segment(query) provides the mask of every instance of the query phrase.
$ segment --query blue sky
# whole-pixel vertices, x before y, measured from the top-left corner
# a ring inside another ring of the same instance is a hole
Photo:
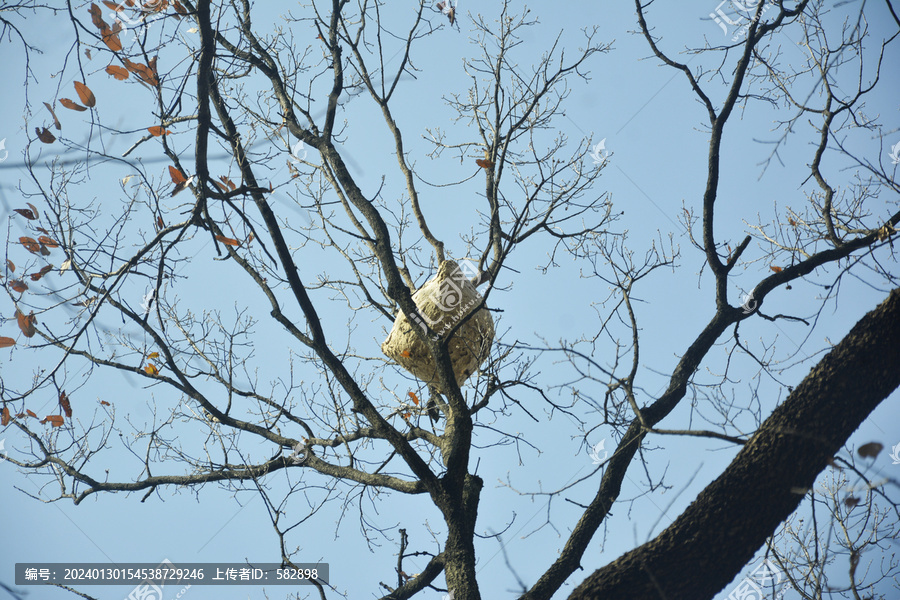
[[[585,137],[594,145],[603,139],[611,156],[592,194],[609,194],[619,218],[608,229],[627,233],[627,244],[638,259],[660,239],[681,249],[675,269],[661,269],[635,289],[642,347],[639,385],[646,403],[664,388],[672,367],[714,312],[712,280],[680,221],[684,207],[698,211],[706,178],[707,116],[682,75],[658,62],[637,29],[632,3],[567,3],[537,2],[526,5],[537,24],[529,29],[514,57],[526,73],[558,35],[568,58],[582,42],[581,27],[597,25],[599,41],[612,43],[612,50],[589,59],[590,82],[572,79],[565,114],[541,140],[567,135],[572,149]],[[278,562],[278,544],[259,494],[209,485],[200,490],[164,489],[141,503],[142,494],[96,494],[76,507],[69,501],[40,503],[59,490],[47,476],[24,476],[7,463],[0,465],[5,540],[0,546],[0,581],[11,585],[13,562]],[[502,532],[501,537],[477,540],[479,579],[483,598],[513,598],[517,576],[531,584],[555,558],[580,513],[574,503],[588,502],[599,479],[587,450],[604,439],[610,451],[615,441],[609,428],[599,427],[585,440],[569,416],[553,411],[535,395],[516,396],[540,420],[536,424],[519,408],[482,416],[472,464],[485,482],[476,530],[482,536]],[[455,259],[468,255],[462,236],[477,225],[484,184],[471,152],[462,163],[450,155],[429,159],[426,129],[442,128],[451,144],[474,139],[471,122],[456,120],[444,99],[468,88],[462,58],[481,54],[470,38],[473,12],[494,20],[500,8],[496,1],[469,6],[463,1],[458,10],[460,30],[446,28],[422,40],[413,61],[420,71],[400,83],[393,110],[422,179],[419,190],[426,219]],[[300,548],[298,560],[330,563],[333,586],[353,600],[376,597],[380,581],[393,586],[399,526],[409,530],[411,549],[437,552],[445,530],[439,513],[426,497],[363,493],[366,520],[389,533],[362,540],[358,490],[342,483],[327,492],[325,479],[302,475],[313,488],[290,498],[286,519],[303,519],[310,505],[331,496],[324,508],[294,530],[287,543]],[[751,102],[727,124],[716,227],[719,238],[736,247],[753,223],[771,223],[777,211],[805,209],[812,133],[805,118],[766,170],[779,113],[763,102]],[[721,441],[656,435],[647,445],[649,472],[672,487],[646,494],[646,476],[638,463],[629,472],[618,504],[585,553],[583,567],[555,597],[563,598],[590,572],[662,531],[731,460],[738,449]],[[550,246],[535,237],[516,250],[490,297],[502,340],[538,346],[595,335],[610,291],[601,281],[579,276],[586,265],[564,258],[544,273]],[[0,96],[8,161],[0,167],[0,209],[5,217],[25,202],[17,186],[34,189],[21,165],[27,130],[48,120],[42,101],[73,95],[74,67],[53,78],[73,37],[65,12],[41,13],[22,23],[22,30],[45,54],[30,56],[37,81],[28,83],[29,115],[24,104],[21,44],[5,39]],[[753,319],[741,325],[741,336],[757,349],[774,342],[776,358],[788,361],[779,381],[761,377],[751,359],[739,355],[732,365],[734,403],[747,407],[756,388],[764,417],[814,365],[822,347],[838,341],[885,293],[862,275],[843,278],[838,302],[827,302],[811,335],[804,324]],[[228,263],[213,260],[213,246],[199,235],[191,245],[194,261],[184,268],[177,293],[193,306],[233,316],[245,307],[254,318],[257,345],[246,376],[264,382],[287,376],[294,342],[271,322],[259,295],[231,278]],[[77,417],[103,419],[100,399],[114,404],[117,422],[150,423],[178,400],[140,378],[100,372],[87,379],[84,364],[73,363],[67,374]],[[385,180],[384,198],[401,199],[404,189],[387,131],[377,110],[361,96],[346,106],[347,129],[340,143],[362,188],[372,194]],[[710,19],[715,2],[654,4],[647,16],[671,57],[712,68],[718,59],[677,53],[685,48],[728,40]],[[137,85],[125,86],[102,73],[105,58],[96,57],[84,64],[103,125],[138,130],[151,125],[149,96]],[[311,293],[333,345],[350,347],[374,357],[391,324],[364,313],[347,329],[348,310],[325,289]],[[134,172],[121,163],[101,163],[69,190],[71,202],[95,202],[108,218],[121,209],[121,180]],[[848,146],[874,161],[897,141],[897,79],[885,79],[865,107],[892,133],[883,141],[868,133],[848,135]],[[821,305],[822,288],[800,280],[766,298],[765,312],[811,316]],[[898,396],[894,393],[850,440],[849,449],[874,440],[889,446],[900,443]],[[121,154],[140,133],[113,134],[90,127],[86,116],[57,108],[68,140],[102,139],[111,154]],[[571,396],[572,369],[547,353],[535,362],[537,380],[549,395]],[[120,481],[135,477],[139,462],[112,439],[91,469]],[[18,382],[53,359],[19,348],[0,351],[0,375]],[[764,250],[753,240],[744,258],[750,264],[732,280],[732,304],[769,272]],[[713,416],[708,401],[686,402],[661,424],[668,429],[707,428],[700,416]],[[309,284],[318,272],[347,274],[347,265],[308,245],[302,252],[301,272]],[[185,598],[265,597],[262,589],[194,586]],[[310,222],[306,211],[292,205],[286,189],[272,194],[271,206],[298,227]],[[160,147],[154,140],[134,153],[160,181],[167,177]],[[207,436],[193,424],[175,424],[174,433],[186,448],[201,453]],[[713,383],[723,370],[727,345],[712,350],[696,380]],[[796,29],[774,37],[786,62],[804,60]],[[870,28],[874,41],[893,33],[884,8],[871,7]],[[853,182],[845,160],[831,153],[824,164],[843,187]],[[900,469],[884,452],[870,467],[870,475],[897,479]],[[412,384],[397,373],[384,372],[384,389],[403,397]],[[413,8],[394,3],[384,13],[396,23],[409,23]],[[281,157],[267,165],[272,181],[286,180],[286,143]],[[12,457],[26,442],[10,427],[0,433]],[[265,4],[254,19],[260,29],[276,21],[280,12]],[[84,588],[99,598],[124,598],[130,588]],[[322,381],[305,366],[293,366],[314,394]],[[283,471],[267,481],[275,498],[286,490],[288,476]],[[272,449],[250,441],[241,449],[258,460],[271,455]],[[74,598],[61,590],[27,588],[35,598]],[[194,135],[183,125],[172,138],[178,148],[188,148]],[[717,107],[725,93],[717,79],[703,83]],[[871,213],[884,217],[896,199],[873,199]],[[492,429],[520,434],[531,445],[510,443]],[[597,343],[595,359],[606,364],[613,347]],[[295,40],[315,40],[314,29],[293,28]],[[197,36],[183,23],[178,35],[195,48]],[[54,158],[55,147],[34,145],[43,162]],[[816,273],[819,284],[837,277],[837,266]],[[546,494],[584,478],[588,478],[549,502]],[[851,3],[828,17],[836,22],[857,7]],[[138,306],[146,289],[136,283],[131,301]],[[18,238],[22,222],[11,219],[9,238]],[[406,572],[417,572],[427,561],[412,558]],[[890,46],[884,64],[897,64],[897,48]],[[269,598],[284,597],[287,588],[266,588]],[[427,247],[411,231],[402,242]],[[101,326],[115,332],[121,324],[108,317]],[[0,335],[16,335],[14,322],[7,322]],[[220,160],[215,175],[236,171]],[[432,590],[417,597],[437,600],[443,594]],[[11,302],[3,300],[3,316],[13,314]],[[52,411],[55,397],[34,411]],[[754,424],[746,416],[737,423],[750,431]],[[303,7],[281,5],[300,16]],[[597,398],[603,390],[583,385]],[[421,284],[429,273],[412,273]],[[509,178],[505,194],[517,192]]]

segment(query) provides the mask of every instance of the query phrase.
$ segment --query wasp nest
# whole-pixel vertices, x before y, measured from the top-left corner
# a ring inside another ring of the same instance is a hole
[[[420,380],[435,387],[439,393],[443,391],[438,381],[437,367],[424,341],[420,340],[415,330],[419,326],[424,332],[426,324],[442,339],[481,303],[482,297],[456,262],[447,260],[441,263],[437,275],[413,294],[412,298],[419,312],[411,320],[400,311],[388,336],[381,346],[383,352]],[[458,329],[448,344],[448,351],[457,384],[461,386],[488,356],[494,337],[493,321],[489,311],[482,307]]]

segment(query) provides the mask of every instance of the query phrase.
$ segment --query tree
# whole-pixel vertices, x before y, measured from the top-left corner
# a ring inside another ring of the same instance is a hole
[[[839,32],[837,48],[822,2],[754,4],[737,39],[725,45],[708,43],[694,53],[717,62],[696,67],[674,60],[648,23],[647,5],[635,2],[638,26],[654,57],[676,73],[700,102],[709,136],[705,188],[698,202],[685,201],[681,223],[714,304],[696,309],[707,321],[691,341],[675,340],[669,351],[679,354],[661,394],[648,391],[640,303],[665,268],[685,270],[673,237],[659,237],[639,260],[619,222],[628,216],[601,188],[612,157],[588,136],[573,145],[558,129],[572,88],[589,81],[588,66],[613,48],[590,27],[576,40],[559,35],[530,68],[521,66],[525,38],[538,22],[504,4],[489,8],[494,17],[463,13],[451,2],[400,8],[375,2],[314,3],[272,28],[250,2],[181,1],[112,5],[115,21],[97,5],[69,10],[72,58],[55,74],[60,86],[46,114],[28,119],[26,203],[11,216],[7,253],[6,292],[21,336],[0,338],[19,365],[32,353],[36,370],[2,374],[3,425],[29,444],[29,456],[8,458],[22,470],[57,481],[56,500],[82,501],[102,492],[139,492],[143,501],[168,489],[215,484],[253,491],[266,503],[283,565],[294,565],[293,530],[322,511],[359,507],[364,537],[376,531],[397,555],[396,573],[368,583],[386,598],[409,598],[429,589],[449,590],[457,600],[481,598],[476,527],[484,488],[475,457],[506,444],[535,445],[518,432],[521,419],[566,415],[580,444],[598,427],[608,427],[617,445],[585,481],[590,499],[565,526],[563,546],[519,592],[529,600],[553,597],[588,562],[584,553],[620,502],[627,473],[644,468],[646,495],[666,489],[665,478],[647,467],[650,445],[672,435],[739,448],[732,464],[663,533],[589,575],[570,597],[712,597],[732,580],[797,507],[834,454],[897,384],[897,280],[892,270],[897,184],[869,146],[857,153],[853,135],[883,130],[860,109],[877,89],[892,36],[870,53],[864,4]],[[806,210],[771,208],[775,225],[747,223],[732,249],[733,222],[719,232],[726,181],[726,125],[757,104],[777,110],[782,131],[769,158],[779,159],[791,136],[809,120],[816,139],[809,160]],[[527,248],[538,243],[547,254],[544,273],[570,258],[585,277],[611,289],[597,325],[579,340],[534,346],[502,326],[516,265],[537,262]],[[465,24],[481,56],[463,58],[468,92],[444,97],[462,127],[416,129],[403,84],[419,76],[431,40]],[[806,369],[822,347],[805,355],[779,350],[768,324],[817,324],[846,276],[865,279],[885,300],[806,374],[781,364],[794,358]],[[367,521],[382,496],[405,495],[436,508],[443,522],[435,552],[425,548],[428,525],[412,517],[395,531]],[[92,412],[84,401],[109,372],[140,380],[151,414],[145,426],[127,409],[101,397]],[[482,184],[477,203],[459,203],[470,231],[448,238],[445,213],[423,202],[423,188],[463,190],[474,172]],[[802,381],[777,409],[758,388],[753,394],[770,416],[742,401],[731,360],[756,363],[755,382]],[[775,316],[762,311],[771,295],[805,280],[825,293],[812,317],[795,307]],[[700,395],[720,414],[708,428],[665,426]],[[373,179],[353,160],[363,142],[396,161],[393,170]],[[141,462],[103,478],[109,444],[119,444]],[[777,53],[778,34],[801,36],[807,55],[800,63]],[[114,84],[128,104],[120,125],[105,111],[102,91]],[[545,357],[564,357],[575,378],[559,383],[536,366]],[[765,268],[739,304],[731,293],[742,269]],[[86,117],[84,144],[62,135],[76,112]],[[466,172],[420,164],[425,153],[441,163],[457,157]],[[31,52],[26,30],[11,18],[2,23]],[[34,409],[50,395],[60,408],[42,419]],[[428,561],[417,574],[404,565],[419,555]],[[852,410],[842,405],[850,389],[860,391]],[[760,343],[745,342],[742,328],[760,332]],[[59,148],[55,162],[42,162],[41,151]],[[109,148],[123,138],[131,145],[120,155]],[[374,115],[381,119],[381,133],[367,128]],[[306,515],[287,518],[300,502]]]

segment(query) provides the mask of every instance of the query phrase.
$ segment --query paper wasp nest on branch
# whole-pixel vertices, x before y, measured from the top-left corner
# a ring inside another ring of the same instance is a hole
[[[420,340],[414,328],[420,328],[425,332],[425,323],[442,339],[481,303],[482,297],[467,277],[467,273],[456,262],[448,260],[441,263],[437,275],[426,283],[413,294],[412,298],[418,309],[411,322],[402,311],[398,315],[388,336],[381,346],[383,353],[398,363],[417,378],[443,392],[438,381],[437,367],[424,341]],[[448,350],[454,374],[458,385],[462,385],[489,355],[495,332],[490,312],[482,307],[458,329],[448,344]],[[471,264],[466,261],[463,265],[474,271]]]

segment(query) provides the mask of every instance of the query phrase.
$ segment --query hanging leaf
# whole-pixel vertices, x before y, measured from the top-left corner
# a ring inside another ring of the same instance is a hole
[[[7,265],[10,271],[10,272],[14,272],[16,268],[14,263],[11,260],[7,259]]]
[[[237,187],[232,180],[226,176],[220,176],[220,180],[231,190],[234,191]]]
[[[123,59],[123,62],[128,70],[137,75],[146,83],[155,87],[159,85],[158,75],[155,71],[155,60],[151,61],[152,67],[150,66],[139,63],[135,63],[127,59]]]
[[[45,144],[49,144],[53,143],[56,139],[50,131],[46,128],[35,128],[36,134],[39,140]]]
[[[38,281],[51,270],[53,269],[53,265],[47,265],[38,272],[31,274],[30,277],[32,281]]]
[[[157,375],[159,372],[158,368],[152,363],[149,363],[144,369],[145,372],[151,375]]]
[[[70,402],[65,392],[61,390],[59,397],[59,403],[65,414],[69,418],[71,418],[73,413],[71,407]]]
[[[19,328],[26,337],[30,338],[34,336],[36,331],[34,325],[36,318],[32,312],[29,316],[25,316],[22,312],[16,310],[16,317]]]
[[[31,417],[36,418],[38,418],[36,414],[32,411],[28,409],[26,409],[26,414]]]
[[[61,427],[64,423],[64,418],[60,415],[47,415],[44,420],[40,423],[50,423],[54,427]]]
[[[83,104],[88,107],[94,107],[96,104],[96,99],[92,91],[82,82],[74,81],[73,83],[77,93]]]
[[[16,343],[14,339],[9,337],[4,337],[0,336],[0,348],[4,348],[14,346]]]
[[[116,32],[114,32],[107,26],[105,29],[101,30],[102,41],[106,44],[109,49],[115,52],[120,52],[123,48],[121,41]]]
[[[92,18],[92,22],[94,26],[101,30],[105,27],[108,28],[108,27],[102,18],[102,10],[97,5],[92,3],[89,12]]]
[[[40,250],[39,248],[40,253],[42,256],[46,256],[50,255],[50,251],[44,244],[40,244]]]
[[[220,235],[215,235],[215,239],[227,245],[239,247],[242,244],[238,240]]]
[[[60,267],[59,273],[62,274],[71,267],[71,259],[68,259],[64,261]]]
[[[157,352],[153,352],[147,355],[148,360],[149,359],[155,359],[159,358],[159,353]]]
[[[40,253],[40,245],[37,241],[32,238],[23,236],[19,238],[20,243],[30,252],[37,254]]]
[[[488,159],[477,159],[476,162],[477,165],[487,170],[491,169],[494,165],[493,161],[491,161]]]
[[[247,246],[248,245],[253,241],[254,237],[254,233],[251,231],[246,241]]]
[[[163,220],[160,215],[157,218],[157,225],[160,230],[164,229],[165,227],[165,225]]]
[[[14,211],[27,219],[32,220],[38,219],[37,218],[36,214],[32,211],[28,209],[14,209]]]
[[[408,392],[408,394],[411,399],[416,406],[418,406],[420,402],[417,396],[414,392]]]
[[[108,74],[112,76],[116,79],[121,81],[127,79],[130,75],[128,71],[124,68],[117,65],[108,65],[105,70]]]
[[[55,248],[59,247],[59,243],[47,236],[39,236],[38,241],[39,241],[46,246],[50,248]]]
[[[770,266],[769,269],[777,273],[784,271],[783,270],[783,268],[778,266]]]
[[[106,406],[111,406],[111,404],[109,402],[101,400],[100,403],[101,405]]]
[[[10,413],[8,407],[4,406],[2,410],[2,416],[0,416],[0,425],[5,426],[9,423],[11,418]]]
[[[88,110],[86,107],[82,106],[71,100],[67,98],[61,98],[59,101],[62,106],[69,109],[81,112]]]
[[[860,456],[866,458],[866,457],[875,459],[884,448],[883,444],[876,442],[870,442],[859,447],[857,451]]]
[[[116,12],[120,12],[120,11],[124,10],[124,7],[116,3],[112,2],[108,0],[102,0],[102,3],[112,10]]]
[[[28,285],[20,280],[11,280],[9,283],[9,287],[13,289],[13,290],[17,292],[22,293],[28,289]]]
[[[50,113],[53,118],[55,128],[58,130],[61,130],[61,125],[51,105],[46,102],[43,103]]]
[[[174,166],[170,165],[168,168],[172,182],[177,185],[186,181],[186,177],[179,169]]]
[[[149,127],[148,130],[152,136],[157,137],[173,133],[161,126],[155,126],[153,127]]]
[[[185,16],[189,15],[189,13],[185,7],[177,0],[173,0],[172,5],[175,11],[180,15]]]

